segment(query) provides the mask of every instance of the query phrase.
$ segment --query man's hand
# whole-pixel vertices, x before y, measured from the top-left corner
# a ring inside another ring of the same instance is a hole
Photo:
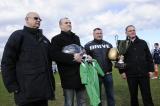
[[[92,57],[89,55],[87,55],[87,58],[91,60],[92,60]]]
[[[81,53],[75,53],[74,56],[74,61],[78,62],[79,63],[83,62],[82,61],[82,57]]]
[[[92,62],[93,58],[89,55],[87,55],[87,60],[91,62]]]
[[[124,80],[125,79],[127,78],[125,73],[122,73],[121,76]]]
[[[149,72],[149,77],[152,78],[153,76],[153,72]]]

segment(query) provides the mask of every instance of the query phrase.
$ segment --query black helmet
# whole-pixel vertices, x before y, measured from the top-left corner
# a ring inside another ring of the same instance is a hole
[[[62,50],[63,53],[71,54],[78,53],[82,53],[83,51],[82,47],[76,44],[72,44],[65,46]]]

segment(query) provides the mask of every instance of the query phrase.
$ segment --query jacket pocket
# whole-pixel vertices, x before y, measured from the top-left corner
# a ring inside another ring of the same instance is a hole
[[[48,90],[48,85],[49,87],[48,81],[49,83],[47,75],[45,72],[40,72],[42,73],[30,74],[25,74],[24,78],[25,80],[25,85],[24,83],[25,89],[25,94],[26,98],[30,99],[37,98],[46,98],[48,93],[47,94]]]

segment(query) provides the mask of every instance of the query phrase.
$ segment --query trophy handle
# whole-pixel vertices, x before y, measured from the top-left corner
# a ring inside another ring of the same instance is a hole
[[[116,48],[118,44],[117,43],[118,39],[118,35],[116,33],[115,38]]]
[[[115,37],[116,49],[118,46],[118,34],[116,34]],[[119,50],[117,49],[118,54],[119,54]]]

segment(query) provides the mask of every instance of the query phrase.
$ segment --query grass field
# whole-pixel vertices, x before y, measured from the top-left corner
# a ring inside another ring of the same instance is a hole
[[[130,106],[129,103],[129,94],[127,85],[126,80],[121,79],[121,78],[117,70],[114,70],[113,73],[114,84],[115,90],[116,106]],[[1,73],[0,76],[0,106],[15,106],[13,98],[13,95],[8,93],[4,87],[1,76]],[[56,84],[56,101],[49,101],[49,106],[63,106],[63,94],[62,89],[60,83],[59,75],[57,74],[55,74]],[[160,106],[160,80],[151,80],[151,85],[152,95],[155,106]],[[140,93],[139,94],[139,98],[140,106],[144,106],[142,104],[142,99]]]

